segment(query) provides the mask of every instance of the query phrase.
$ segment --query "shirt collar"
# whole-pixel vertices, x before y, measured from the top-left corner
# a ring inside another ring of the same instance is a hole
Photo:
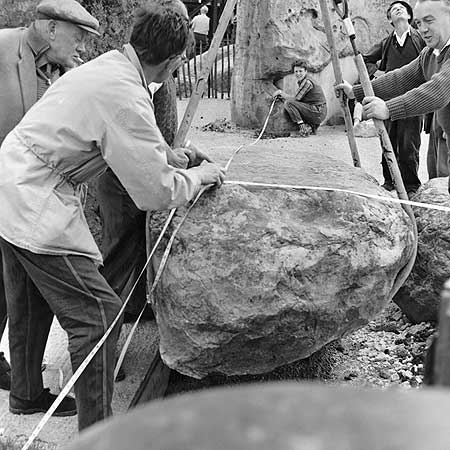
[[[50,47],[49,44],[40,36],[36,29],[34,23],[27,29],[27,41],[35,57],[36,62]]]
[[[410,35],[410,26],[408,26],[408,29],[400,36],[398,35],[396,31],[394,31],[394,34],[397,40],[398,43],[402,48],[408,35]]]
[[[444,49],[450,45],[450,38],[446,43],[442,49],[435,49],[434,48],[433,53],[435,56],[439,56]]]
[[[150,91],[149,92],[148,84],[146,80],[144,72],[141,64],[135,50],[131,44],[125,44],[123,47],[123,53],[136,69],[138,72],[140,76],[143,85],[150,95],[152,98],[152,95]]]

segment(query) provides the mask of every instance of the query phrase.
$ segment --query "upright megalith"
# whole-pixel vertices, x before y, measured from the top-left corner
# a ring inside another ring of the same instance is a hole
[[[156,298],[156,310],[160,336],[160,352],[166,364],[180,372],[197,378],[216,373],[228,375],[259,374],[307,357],[332,341],[370,321],[388,302],[397,276],[410,257],[413,247],[412,224],[400,206],[377,200],[334,191],[294,190],[224,185],[221,189],[206,195],[192,211],[178,234],[162,278]],[[252,172],[247,179],[258,182],[318,186],[332,186],[384,196],[384,191],[365,173],[336,160],[303,150],[295,160],[279,158],[276,171],[266,163],[265,152],[278,149],[262,147],[255,149],[259,158],[251,164]],[[175,222],[180,221],[181,210]]]
[[[328,104],[328,120],[335,120],[341,113],[333,90],[334,76],[330,61],[330,53],[321,17],[319,0],[241,0],[238,7],[237,46],[236,59],[233,70],[232,91],[232,119],[238,126],[256,128],[261,126],[268,111],[271,100],[270,93],[274,91],[273,82],[279,88],[294,94],[296,89],[296,82],[293,75],[289,75],[293,60],[305,59],[314,77],[324,89]],[[357,34],[357,42],[361,51],[367,51],[373,44],[387,35],[392,29],[386,18],[385,12],[391,0],[361,0],[349,2],[350,12]],[[334,36],[340,57],[344,77],[353,83],[357,78],[355,66],[351,57],[351,48],[342,22],[332,8],[332,2],[328,1]],[[283,135],[292,128],[276,105],[275,118],[269,122],[268,133]]]

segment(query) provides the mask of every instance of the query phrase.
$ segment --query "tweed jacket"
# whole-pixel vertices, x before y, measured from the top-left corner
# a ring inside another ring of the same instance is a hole
[[[37,100],[37,79],[35,63],[35,57],[30,43],[32,27],[28,28],[24,28],[4,29],[0,30],[0,145],[8,133],[14,128],[24,115]]]

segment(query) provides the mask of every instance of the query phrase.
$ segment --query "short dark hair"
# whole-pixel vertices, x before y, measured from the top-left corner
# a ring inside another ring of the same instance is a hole
[[[294,71],[294,68],[296,67],[305,68],[303,69],[308,70],[308,67],[306,61],[302,60],[297,60],[292,63],[292,71]]]
[[[156,65],[173,56],[181,54],[186,48],[189,42],[190,37],[189,20],[185,7],[180,0],[147,0],[144,5],[136,9],[135,14],[135,19],[131,35],[130,42],[142,62],[152,65]]]

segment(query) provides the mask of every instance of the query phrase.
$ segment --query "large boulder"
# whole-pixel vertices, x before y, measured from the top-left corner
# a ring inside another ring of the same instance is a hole
[[[367,323],[387,304],[396,277],[410,256],[413,243],[411,223],[400,206],[347,193],[310,190],[292,190],[225,185],[220,189],[205,195],[192,211],[179,232],[161,281],[155,304],[161,337],[160,348],[162,358],[168,366],[184,374],[198,378],[215,373],[230,375],[258,374],[307,357],[328,343]],[[332,186],[379,195],[386,195],[375,181],[362,170],[312,152],[302,151],[295,162],[280,155],[276,170],[262,157],[253,163],[247,175],[254,181],[320,186]],[[238,167],[246,167],[244,156]],[[184,211],[179,211],[176,223]]]
[[[420,207],[413,207],[417,222],[418,234],[418,251],[416,261],[410,275],[402,287],[395,296],[394,300],[411,321],[415,323],[426,321],[436,321],[438,317],[440,300],[440,292],[442,291],[444,282],[450,277],[450,238],[449,213]],[[448,178],[437,178],[429,181],[422,187],[414,197],[414,201],[450,207],[450,197],[448,193]]]
[[[450,412],[450,394],[448,390],[430,390],[406,394],[402,392],[354,389],[308,383],[285,382],[259,384],[217,389],[187,394],[147,404],[126,414],[95,425],[84,432],[70,444],[67,450],[120,450],[130,447],[130,441],[134,450],[160,449],[181,450],[344,450],[421,450],[425,449],[442,450],[450,448],[450,436],[447,419]]]

